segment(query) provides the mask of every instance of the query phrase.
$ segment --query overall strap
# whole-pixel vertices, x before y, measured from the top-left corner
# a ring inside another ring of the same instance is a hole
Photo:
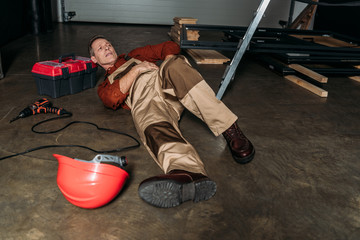
[[[129,60],[118,68],[111,74],[107,77],[111,85],[112,83],[113,85],[114,80],[118,79],[125,75],[127,72],[131,70],[131,68],[137,64],[141,63],[141,61],[133,58],[129,58],[131,59]]]

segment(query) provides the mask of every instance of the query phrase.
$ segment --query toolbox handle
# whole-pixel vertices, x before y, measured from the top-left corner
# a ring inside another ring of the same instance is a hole
[[[59,59],[59,63],[63,63],[62,62],[63,59],[71,57],[73,61],[74,59],[75,61],[75,54],[73,53],[68,53],[70,54],[65,54],[60,56]]]

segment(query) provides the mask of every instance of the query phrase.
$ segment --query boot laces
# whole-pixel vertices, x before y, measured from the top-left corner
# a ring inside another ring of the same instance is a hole
[[[227,141],[228,142],[229,142],[233,139],[241,139],[246,140],[246,139],[243,133],[236,124],[234,124],[222,134],[224,135],[224,136]]]

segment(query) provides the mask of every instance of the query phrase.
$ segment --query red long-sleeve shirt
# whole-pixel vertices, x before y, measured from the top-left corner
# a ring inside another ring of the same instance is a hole
[[[146,61],[155,63],[160,60],[164,60],[167,55],[176,55],[180,53],[180,49],[179,45],[171,41],[167,41],[160,44],[154,45],[148,45],[144,47],[134,49],[127,55],[130,57],[135,58],[141,61]],[[115,110],[120,107],[127,109],[129,109],[124,102],[129,93],[121,93],[120,88],[119,79],[115,80],[112,85],[106,77],[105,81],[98,86],[97,92],[104,105]],[[118,56],[116,63],[106,71],[106,76],[108,76],[114,72],[118,68],[126,62],[124,54]]]

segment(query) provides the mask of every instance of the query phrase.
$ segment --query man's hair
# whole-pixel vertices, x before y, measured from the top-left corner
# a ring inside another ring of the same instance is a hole
[[[95,36],[91,37],[88,43],[88,51],[90,56],[94,56],[94,51],[92,47],[92,44],[95,40],[100,39],[107,39],[102,35],[93,35]]]

